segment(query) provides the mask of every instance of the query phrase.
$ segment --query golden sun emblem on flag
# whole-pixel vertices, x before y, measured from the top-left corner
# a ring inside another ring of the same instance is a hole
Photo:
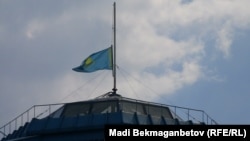
[[[86,59],[84,63],[84,65],[88,66],[93,63],[93,59],[90,57]]]

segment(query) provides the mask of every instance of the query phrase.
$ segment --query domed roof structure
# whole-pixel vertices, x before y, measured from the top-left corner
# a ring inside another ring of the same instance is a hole
[[[32,118],[31,121],[26,123],[4,137],[1,141],[15,140],[16,141],[53,141],[61,141],[84,140],[88,141],[99,140],[104,140],[105,136],[104,133],[104,129],[106,125],[179,125],[191,125],[198,124],[205,125],[205,119],[209,119],[214,123],[205,112],[193,109],[161,104],[127,98],[120,95],[110,92],[91,100],[69,103],[64,104],[56,110],[45,117],[39,119],[39,115]],[[180,116],[175,113],[180,110],[184,110],[188,113],[197,112],[202,116],[201,121],[195,121],[198,120],[192,116],[194,115],[189,114],[186,121]],[[3,126],[0,130],[5,134],[5,133],[9,126],[5,124],[3,132]],[[35,106],[27,112],[35,111],[39,106]],[[51,104],[45,106],[50,107],[57,104]],[[16,123],[18,119],[17,120],[12,123]],[[39,105],[44,107],[45,105]],[[189,120],[191,119],[195,119],[197,120]]]

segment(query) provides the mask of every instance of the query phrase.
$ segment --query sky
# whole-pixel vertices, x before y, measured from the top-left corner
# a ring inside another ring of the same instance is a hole
[[[126,0],[116,0],[116,29],[117,83],[118,93],[125,97],[203,110],[219,124],[250,124],[250,86],[250,62],[250,46],[250,16],[250,0]],[[92,99],[112,90],[113,86],[112,70],[102,70],[91,73],[80,73],[71,70],[75,67],[79,66],[84,59],[91,54],[109,47],[113,42],[113,1],[109,0],[69,0],[0,0],[0,108],[0,127],[34,105],[67,102]]]

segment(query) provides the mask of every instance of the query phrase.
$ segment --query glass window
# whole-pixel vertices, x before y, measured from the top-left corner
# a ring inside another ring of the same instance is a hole
[[[153,116],[158,116],[158,117],[162,116],[166,118],[173,118],[171,113],[168,107],[164,107],[151,105],[147,105],[147,113]]]
[[[141,114],[145,115],[146,113],[144,104],[133,102],[122,101],[121,104],[122,111],[130,113],[132,113],[136,112],[137,114]]]
[[[147,113],[153,116],[161,116],[162,108],[157,106],[147,105]]]
[[[162,107],[162,115],[163,117],[173,119],[173,117],[168,107]]]
[[[80,115],[85,115],[89,113],[90,105],[90,103],[75,103],[73,104],[68,104],[65,108],[63,115],[67,117],[78,116],[78,115],[82,116]]]
[[[100,113],[106,113],[117,112],[117,105],[116,103],[118,102],[112,101],[114,102],[107,101],[109,102],[98,102],[93,104],[92,106],[91,113],[95,114]]]
[[[53,113],[50,115],[50,117],[55,118],[59,118],[60,117],[62,112],[64,108],[64,107],[65,106],[61,107]]]

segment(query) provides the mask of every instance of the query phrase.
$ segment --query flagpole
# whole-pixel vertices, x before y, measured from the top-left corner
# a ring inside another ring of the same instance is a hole
[[[114,39],[113,43],[114,41],[113,46],[113,58],[114,56],[113,61],[113,71],[114,85],[112,91],[113,89],[113,94],[115,95],[117,90],[116,85],[116,4],[114,1],[113,8],[114,8],[113,11],[114,12],[113,19],[114,17],[113,22],[114,22],[113,25],[113,35],[114,33],[113,37]]]

